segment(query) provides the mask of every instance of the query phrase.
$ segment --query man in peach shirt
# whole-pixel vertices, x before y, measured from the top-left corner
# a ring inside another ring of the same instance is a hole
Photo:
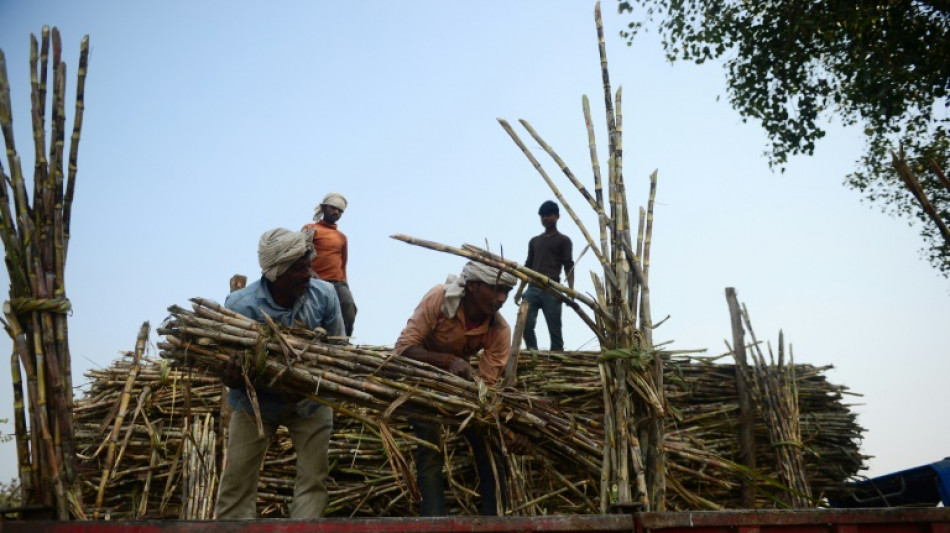
[[[435,286],[425,295],[409,319],[395,346],[395,353],[427,363],[461,377],[472,380],[477,376],[490,385],[500,378],[509,357],[511,330],[499,311],[517,280],[514,276],[479,263],[468,262],[458,278],[450,276],[445,284]],[[503,465],[497,450],[490,451],[483,432],[477,428],[468,427],[463,433],[472,448],[478,479],[478,490],[481,496],[480,511],[482,515],[498,515],[499,503],[504,504],[506,494]],[[443,473],[444,458],[442,453],[425,446],[416,446],[417,479],[422,498],[420,516],[442,516],[446,514]],[[418,437],[440,447],[441,426],[437,423],[411,418],[411,423]],[[528,448],[527,438],[515,435],[506,445],[512,452],[519,453]],[[496,477],[489,452],[496,454],[495,462],[501,474],[499,482],[500,494],[496,496]],[[470,363],[470,357],[484,349],[479,359],[477,373]]]

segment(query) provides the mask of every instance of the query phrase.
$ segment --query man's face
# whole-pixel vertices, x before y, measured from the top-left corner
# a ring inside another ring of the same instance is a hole
[[[555,228],[556,224],[559,219],[559,213],[548,213],[550,214],[541,215],[541,223],[544,228],[548,230]]]
[[[323,220],[329,224],[335,224],[341,217],[344,211],[336,207],[324,204],[322,205],[323,215]]]
[[[306,254],[290,265],[290,267],[273,282],[272,287],[275,291],[290,295],[297,298],[304,294],[308,289],[311,277],[311,264]]]
[[[481,311],[488,315],[492,315],[500,309],[507,299],[511,288],[500,285],[490,285],[483,282],[474,281],[469,283],[466,292],[466,298],[471,297],[476,307]]]

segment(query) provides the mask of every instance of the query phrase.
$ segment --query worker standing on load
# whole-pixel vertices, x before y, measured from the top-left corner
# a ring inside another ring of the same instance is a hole
[[[219,519],[255,518],[258,482],[266,450],[279,425],[286,426],[297,454],[296,476],[293,499],[290,504],[290,516],[297,519],[322,517],[328,502],[327,478],[329,474],[328,448],[333,425],[333,412],[331,408],[306,398],[292,397],[287,393],[258,384],[255,389],[264,435],[260,434],[246,386],[242,367],[236,354],[221,372],[222,382],[229,388],[228,399],[233,411],[230,422],[226,469],[222,474],[215,516]],[[224,307],[264,323],[264,313],[280,325],[324,329],[329,336],[343,336],[343,321],[336,293],[330,284],[312,277],[310,265],[314,254],[310,235],[281,228],[265,232],[259,240],[258,257],[262,273],[261,279],[230,294],[226,299]]]
[[[570,238],[558,232],[559,207],[554,201],[545,201],[540,207],[538,213],[545,231],[530,240],[528,255],[524,266],[547,276],[551,281],[560,282],[560,273],[563,267],[569,288],[573,289],[574,285],[572,246]],[[529,304],[525,322],[524,337],[526,348],[534,350],[538,349],[535,328],[539,309],[543,312],[550,338],[550,351],[563,351],[562,320],[562,301],[533,284],[524,293],[524,298]],[[513,299],[519,305],[524,286],[523,282]]]
[[[337,224],[348,204],[346,198],[338,193],[330,193],[316,206],[313,222],[305,225],[302,231],[312,234],[313,245],[317,254],[312,263],[312,268],[317,277],[332,284],[336,291],[339,299],[347,337],[352,336],[357,308],[347,280],[348,241],[346,235],[338,230]]]
[[[468,262],[458,278],[451,274],[445,284],[434,286],[421,300],[395,344],[396,354],[424,362],[469,380],[473,380],[476,374],[469,358],[484,349],[478,361],[478,376],[488,384],[494,384],[501,376],[509,356],[511,332],[509,326],[499,312],[516,280],[515,276],[475,262]],[[481,496],[480,511],[482,515],[498,515],[499,503],[504,506],[506,495],[504,464],[497,448],[490,451],[496,458],[492,461],[484,429],[469,425],[463,433],[472,450],[478,479],[478,491]],[[416,456],[417,479],[422,498],[420,516],[442,516],[446,514],[443,471],[444,459],[442,452],[417,445]],[[410,418],[410,422],[418,438],[436,445],[441,450],[441,424]],[[530,448],[529,440],[522,435],[507,436],[506,448],[513,453],[523,453]],[[496,495],[496,477],[492,462],[501,476],[497,484],[501,493]]]

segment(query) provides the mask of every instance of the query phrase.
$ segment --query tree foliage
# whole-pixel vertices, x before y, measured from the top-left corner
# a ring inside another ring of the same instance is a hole
[[[622,33],[630,45],[638,32],[654,26],[660,35],[668,61],[685,60],[697,63],[722,59],[728,73],[728,95],[731,105],[746,119],[760,122],[771,143],[767,152],[771,166],[782,170],[791,155],[812,154],[831,120],[862,128],[866,138],[866,150],[844,181],[887,212],[917,218],[924,222],[923,234],[930,248],[925,251],[934,267],[950,278],[950,248],[911,194],[905,189],[892,167],[891,154],[902,145],[915,171],[925,172],[935,164],[946,170],[950,149],[950,0],[831,0],[825,1],[781,0],[758,2],[739,0],[619,0],[620,13],[631,13],[634,19]],[[950,194],[930,172],[920,176],[921,184],[945,221],[950,219]]]

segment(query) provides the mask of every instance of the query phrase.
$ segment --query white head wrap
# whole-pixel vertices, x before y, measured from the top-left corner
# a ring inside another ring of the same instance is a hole
[[[321,220],[323,216],[323,206],[327,205],[338,208],[343,212],[346,208],[348,203],[346,199],[342,194],[336,193],[329,193],[324,198],[315,208],[313,220],[317,222]]]
[[[446,317],[455,317],[462,298],[465,294],[466,283],[470,281],[479,281],[491,285],[499,285],[510,289],[516,285],[518,280],[514,275],[480,263],[469,261],[464,267],[460,276],[449,275],[444,285],[445,289],[445,298],[442,309]]]
[[[264,233],[259,240],[258,257],[262,273],[271,282],[276,281],[277,277],[284,273],[292,264],[305,255],[310,255],[314,254],[312,240],[304,233],[290,230],[283,228],[275,228]]]

